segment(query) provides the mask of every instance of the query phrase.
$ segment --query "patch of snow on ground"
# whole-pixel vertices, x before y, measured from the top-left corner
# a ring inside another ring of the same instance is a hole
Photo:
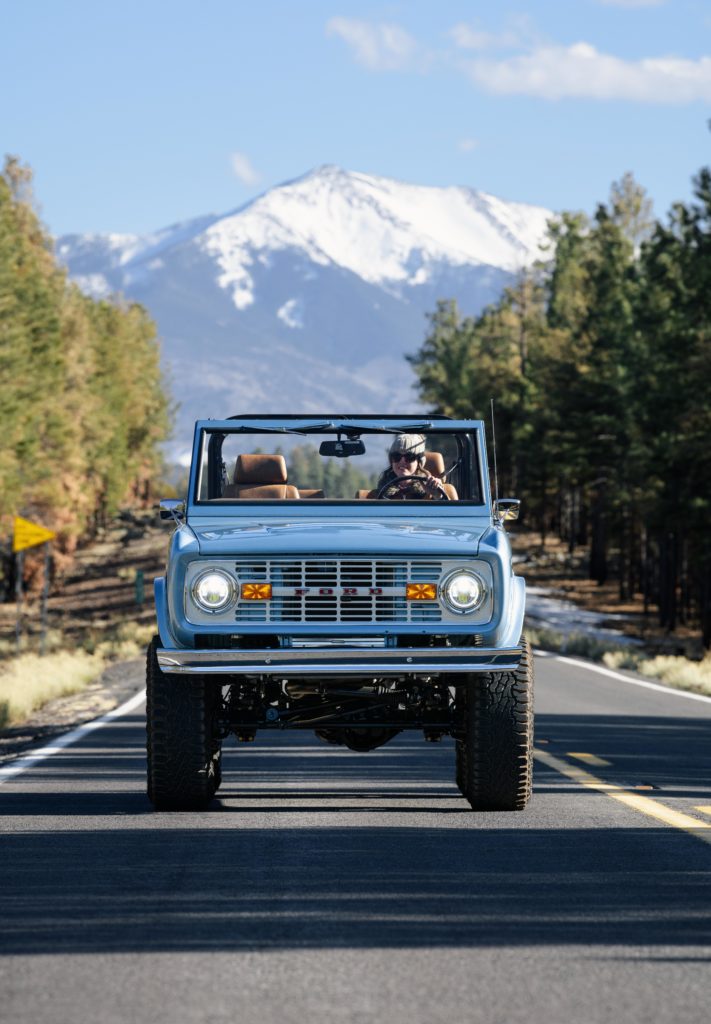
[[[288,328],[299,329],[303,328],[303,304],[300,299],[290,299],[280,307],[276,315]]]
[[[624,616],[617,614],[600,613],[579,608],[573,602],[553,596],[553,592],[545,588],[530,586],[526,590],[526,618],[532,627],[546,629],[567,636],[574,634],[582,634],[603,641],[621,645],[636,645],[642,642],[613,629],[601,626],[603,622],[623,620]]]

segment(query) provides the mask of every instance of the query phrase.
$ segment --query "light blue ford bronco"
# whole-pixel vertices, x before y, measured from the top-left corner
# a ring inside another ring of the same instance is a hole
[[[148,796],[157,810],[206,808],[220,786],[222,742],[230,734],[247,743],[263,730],[310,729],[322,740],[366,753],[406,730],[420,731],[429,742],[452,736],[457,786],[475,811],[523,810],[532,790],[533,664],[523,629],[525,582],[514,574],[504,522],[519,515],[516,499],[491,500],[483,421],[455,421],[442,416],[245,415],[196,423],[187,499],[162,501],[161,516],[175,520],[165,576],[154,580],[158,631],[147,652]]]

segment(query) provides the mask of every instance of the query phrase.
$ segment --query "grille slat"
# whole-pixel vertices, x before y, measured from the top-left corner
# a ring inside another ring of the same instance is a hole
[[[442,563],[438,561],[410,560],[397,562],[380,559],[363,559],[316,558],[312,559],[273,559],[236,561],[235,567],[239,582],[270,582],[273,589],[272,601],[239,601],[236,612],[236,620],[242,622],[281,622],[288,623],[311,622],[387,622],[420,623],[441,621],[441,609],[438,603],[405,601],[405,582],[437,582],[442,575]],[[378,593],[346,594],[342,590],[371,588]],[[334,593],[317,593],[330,590]]]

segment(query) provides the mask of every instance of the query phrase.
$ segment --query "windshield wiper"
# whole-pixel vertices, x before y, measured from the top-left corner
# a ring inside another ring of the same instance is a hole
[[[302,433],[323,431],[331,429],[336,429],[337,425],[332,422],[323,422],[291,429],[289,432],[298,433]]]
[[[331,422],[323,422],[300,427],[270,427],[263,424],[248,424],[241,425],[233,431],[236,433],[293,434],[302,434],[306,432],[316,432],[334,429],[335,425]]]
[[[411,423],[405,420],[398,426],[376,425],[359,425],[356,427],[346,427],[342,424],[336,424],[344,430],[350,429],[357,430],[362,433],[382,433],[399,434],[406,430],[409,431],[421,431],[433,428],[433,423],[430,421],[419,423]]]

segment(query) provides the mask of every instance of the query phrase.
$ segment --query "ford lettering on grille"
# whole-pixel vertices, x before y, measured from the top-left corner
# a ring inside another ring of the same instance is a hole
[[[429,622],[442,620],[439,602],[411,602],[406,600],[406,584],[414,582],[435,582],[441,577],[442,567],[440,561],[408,560],[399,562],[382,559],[320,559],[298,560],[281,559],[277,560],[247,560],[236,562],[235,567],[240,583],[269,582],[272,586],[272,599],[268,601],[239,601],[235,614],[236,620],[243,622]]]

